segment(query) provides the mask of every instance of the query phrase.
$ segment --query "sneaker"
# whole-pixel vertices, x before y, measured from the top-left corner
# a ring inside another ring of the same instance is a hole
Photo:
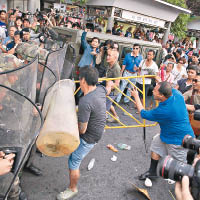
[[[129,116],[128,113],[124,112],[123,114],[126,116]],[[130,112],[129,114],[132,116],[132,114]]]
[[[61,192],[57,195],[57,200],[66,200],[71,198],[75,196],[78,192],[78,190],[77,190],[73,192],[71,189],[67,188],[65,191]]]
[[[112,123],[117,123],[118,122],[119,118],[120,117],[116,117],[116,119],[113,118],[107,119],[107,122]],[[118,120],[116,120],[117,118]]]
[[[157,178],[157,175],[156,174],[152,174],[148,171],[138,177],[140,181],[141,180],[146,180],[146,178],[149,178],[151,180]]]

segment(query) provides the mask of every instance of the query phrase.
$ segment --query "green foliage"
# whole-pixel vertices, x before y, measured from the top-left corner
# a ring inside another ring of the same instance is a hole
[[[72,2],[78,4],[82,6],[86,4],[87,0],[72,0]]]
[[[172,24],[171,28],[171,32],[175,34],[178,38],[182,38],[186,37],[187,25],[188,21],[190,17],[188,14],[184,14],[182,12]],[[164,0],[167,2],[172,4],[183,8],[187,8],[187,6],[185,0]]]

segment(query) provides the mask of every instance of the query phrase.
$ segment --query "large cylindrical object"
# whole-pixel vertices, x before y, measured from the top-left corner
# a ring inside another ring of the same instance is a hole
[[[42,112],[45,119],[45,121],[39,136],[36,143],[39,150],[44,154],[48,156],[56,157],[60,157],[66,155],[68,155],[73,152],[77,148],[80,143],[78,127],[78,123],[76,111],[74,95],[75,85],[73,81],[66,79],[67,80],[62,80],[56,83],[48,93],[45,99],[44,107]]]

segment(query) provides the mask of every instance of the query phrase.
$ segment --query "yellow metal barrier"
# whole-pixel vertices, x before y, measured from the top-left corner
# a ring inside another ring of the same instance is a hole
[[[137,124],[129,125],[127,125],[123,122],[120,121],[120,119],[115,118],[111,113],[107,111],[107,115],[108,115],[116,120],[120,125],[121,126],[110,126],[106,125],[105,127],[106,129],[127,128],[144,127],[152,127],[157,125],[157,123],[150,124],[146,124],[146,120],[142,118],[142,122],[137,119],[120,105],[109,96],[106,97],[111,101],[128,116]],[[143,105],[145,109],[145,78],[152,78],[156,76],[152,75],[145,75],[143,76],[135,76],[127,77],[109,78],[101,78],[100,77],[99,82],[106,81],[123,80],[127,80],[128,82],[131,86],[136,88],[143,96]],[[130,79],[134,79],[132,78],[142,78],[143,82],[143,91],[142,91],[133,84],[130,80]],[[125,97],[127,97],[134,105],[135,103],[135,102],[132,98],[128,96],[117,87],[114,88],[118,90],[119,94],[120,93]],[[77,93],[80,89],[80,87],[75,91],[74,95],[78,94]],[[79,83],[81,81],[75,81],[75,83]],[[158,104],[158,102],[156,102],[156,107]]]

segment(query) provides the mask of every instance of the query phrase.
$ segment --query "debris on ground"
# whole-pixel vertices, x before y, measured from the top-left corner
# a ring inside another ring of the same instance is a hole
[[[95,159],[96,158],[92,158],[89,163],[88,165],[88,169],[89,171],[94,167]]]
[[[138,187],[134,184],[129,181],[129,182],[135,189],[141,193],[149,200],[151,200],[150,196],[147,190],[146,189],[142,189]]]
[[[113,145],[109,144],[108,143],[107,148],[113,151],[114,152],[118,152],[118,151]]]
[[[111,159],[111,161],[116,162],[117,160],[117,156],[113,155]]]
[[[131,150],[131,146],[126,144],[119,143],[117,146],[119,149],[124,150]]]

